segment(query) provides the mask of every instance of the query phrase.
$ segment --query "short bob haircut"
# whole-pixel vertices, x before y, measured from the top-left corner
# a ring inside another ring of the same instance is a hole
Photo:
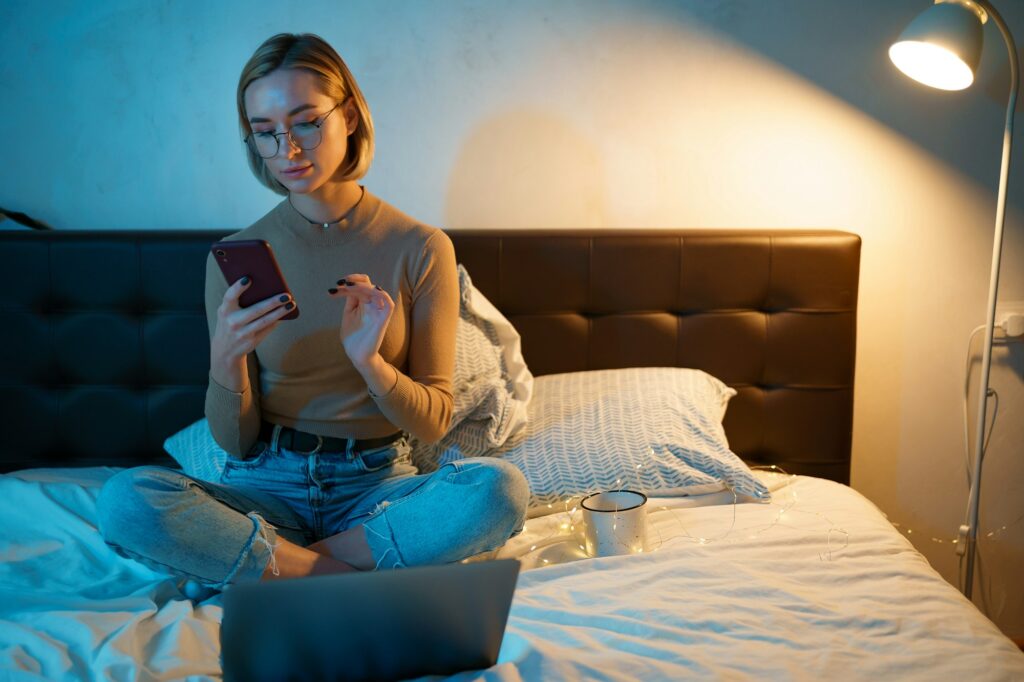
[[[323,92],[338,103],[351,96],[360,115],[356,130],[349,135],[349,146],[341,167],[342,180],[353,180],[361,178],[368,172],[374,153],[374,129],[368,105],[352,74],[345,63],[333,48],[319,36],[308,33],[298,34],[278,33],[260,45],[244,66],[237,86],[237,102],[240,130],[244,140],[252,131],[245,108],[244,95],[246,89],[253,81],[279,69],[304,69],[315,76]],[[250,144],[244,144],[250,168],[261,183],[278,194],[287,196],[290,191],[269,172],[263,158],[258,155]]]

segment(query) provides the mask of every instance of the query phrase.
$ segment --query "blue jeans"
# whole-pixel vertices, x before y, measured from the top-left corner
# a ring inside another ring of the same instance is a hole
[[[496,458],[470,458],[446,464],[431,474],[419,474],[410,457],[408,435],[385,447],[355,453],[350,443],[344,452],[301,453],[278,446],[279,426],[268,443],[259,440],[245,460],[229,458],[220,483],[204,482],[167,466],[143,466],[124,469],[107,480],[98,497],[98,526],[103,537],[119,554],[160,570],[198,582],[207,588],[222,589],[231,584],[259,580],[268,565],[275,569],[273,550],[279,536],[303,547],[362,523],[377,569],[453,562],[498,547],[523,530],[529,493],[525,477],[515,466]]]

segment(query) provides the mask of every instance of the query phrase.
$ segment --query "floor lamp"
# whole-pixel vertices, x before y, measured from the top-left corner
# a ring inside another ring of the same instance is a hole
[[[947,90],[962,90],[971,84],[980,58],[983,36],[982,26],[990,17],[999,29],[1009,52],[1010,86],[1004,135],[988,303],[988,312],[979,395],[975,454],[966,523],[961,527],[957,547],[958,554],[966,552],[966,577],[963,594],[971,599],[977,532],[986,412],[997,294],[1014,116],[1018,87],[1018,60],[1014,41],[1003,19],[987,0],[936,0],[934,4],[912,21],[889,50],[890,59],[905,74],[929,86]]]

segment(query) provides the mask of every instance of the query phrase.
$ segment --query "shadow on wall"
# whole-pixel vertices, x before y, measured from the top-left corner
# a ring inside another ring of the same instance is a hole
[[[507,112],[498,117],[483,121],[466,139],[455,160],[449,180],[445,209],[444,224],[451,228],[552,228],[601,227],[607,225],[607,205],[604,194],[608,182],[600,151],[566,122],[546,113],[520,110]]]
[[[898,71],[888,58],[888,48],[910,22],[934,0],[862,0],[856,3],[804,2],[763,3],[747,0],[720,3],[691,3],[655,2],[668,18],[724,36],[742,47],[758,53],[858,108],[928,151],[994,194],[997,188],[1009,82],[1008,52],[997,27],[991,19],[984,25],[984,44],[975,83],[965,91],[945,92],[915,82]],[[1024,37],[1024,3],[1005,1],[995,3],[1019,45]],[[1014,148],[1014,168],[1024,165],[1024,144]],[[1020,207],[1020,195],[1011,184],[1008,205]],[[1018,99],[1018,127],[1022,126],[1020,111],[1024,106]]]

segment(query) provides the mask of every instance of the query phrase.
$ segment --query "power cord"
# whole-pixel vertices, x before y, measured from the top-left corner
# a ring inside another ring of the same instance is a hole
[[[971,347],[974,337],[978,332],[986,329],[986,325],[980,325],[971,332],[968,343],[968,350],[965,361],[963,411],[963,424],[965,467],[965,472],[968,490],[972,488],[969,436],[968,403],[970,376]],[[963,571],[963,561],[967,550],[966,545],[967,537],[966,532],[970,517],[970,496],[968,496],[967,509],[965,513],[965,522],[962,526],[958,538],[957,554],[960,558],[958,568],[958,587],[962,593],[965,589]],[[989,387],[986,392],[986,401],[990,396],[995,399],[991,422],[988,426],[981,451],[978,455],[980,459],[979,465],[983,465],[985,455],[994,429],[999,407],[999,399],[998,392]],[[1004,344],[1014,341],[1021,341],[1015,336],[1007,335],[1001,338],[993,337],[993,345],[1000,343]],[[994,327],[1007,333],[1007,328],[1002,323]],[[977,542],[974,548],[978,559]],[[1014,324],[1014,332],[1019,323]]]

